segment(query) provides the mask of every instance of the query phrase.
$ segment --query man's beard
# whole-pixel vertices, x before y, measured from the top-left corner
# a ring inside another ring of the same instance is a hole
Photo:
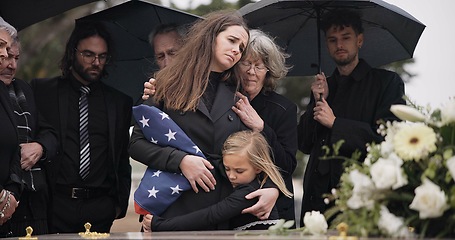
[[[103,72],[103,69],[98,66],[94,66],[92,65],[91,67],[84,69],[84,67],[77,61],[75,61],[74,64],[73,68],[76,73],[84,80],[88,82],[94,82],[98,81],[101,77]],[[97,69],[99,70],[99,74],[96,75],[90,74],[88,72],[93,69]]]
[[[349,58],[339,59],[335,59],[335,62],[337,66],[344,66],[348,65],[353,62],[355,58],[351,56],[347,57]]]

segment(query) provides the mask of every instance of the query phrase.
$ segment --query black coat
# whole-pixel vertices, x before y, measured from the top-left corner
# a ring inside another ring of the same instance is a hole
[[[20,194],[22,189],[21,178],[20,156],[19,139],[17,131],[17,126],[8,91],[5,84],[0,80],[0,124],[1,128],[0,147],[0,191],[6,189],[14,193],[17,199],[15,200],[19,200]]]
[[[21,204],[16,209],[11,221],[14,222],[18,222],[38,220],[47,220],[47,205],[49,201],[48,190],[45,171],[49,160],[53,158],[57,155],[58,147],[57,133],[53,128],[39,113],[36,107],[34,95],[30,85],[26,82],[19,79],[15,79],[14,82],[23,92],[26,99],[28,110],[30,113],[28,124],[31,130],[31,142],[38,142],[44,148],[44,156],[35,164],[34,168],[42,170],[33,171],[34,177],[34,181],[36,192],[27,192],[30,187],[24,186],[24,193],[20,200]],[[14,225],[13,230],[14,234],[18,235],[22,234],[25,227],[20,224]],[[40,229],[38,225],[34,225],[34,231],[37,233],[47,233],[47,229]],[[29,171],[23,171],[23,178],[31,179],[30,174],[33,174]],[[30,184],[30,182],[26,180],[25,185]],[[20,228],[21,229],[16,232],[16,228]],[[37,179],[41,176],[40,180]]]
[[[244,198],[246,195],[260,188],[259,180],[255,180],[249,184],[238,185],[231,194],[219,202],[206,208],[183,215],[165,219],[155,215],[152,220],[152,231],[188,231],[205,230],[212,225],[215,225],[221,222],[230,222],[229,229],[234,229],[238,227],[247,226],[260,220],[255,216],[251,214],[241,214],[242,210],[252,206],[257,202],[257,198],[248,200]],[[262,224],[257,224],[250,227],[253,229],[266,229],[271,225]],[[278,214],[276,209],[274,209],[268,219],[278,219]],[[263,221],[263,223],[270,222],[272,221]]]
[[[390,111],[390,105],[395,104],[404,104],[404,83],[398,74],[381,69],[371,68],[365,61],[361,60],[349,77],[342,78],[336,70],[327,80],[329,87],[329,94],[327,101],[333,111],[336,118],[332,129],[325,128],[313,119],[313,110],[316,100],[312,97],[306,112],[302,115],[298,126],[299,148],[302,152],[310,155],[304,178],[304,195],[302,205],[302,217],[306,211],[314,210],[324,212],[326,207],[322,198],[322,193],[330,193],[331,188],[336,188],[343,170],[343,161],[338,159],[330,160],[318,160],[323,154],[321,146],[326,145],[330,147],[341,139],[345,140],[340,150],[340,155],[348,157],[357,149],[361,151],[364,157],[366,153],[366,144],[372,142],[379,142],[383,139],[376,131],[378,124],[377,120],[398,120]]]
[[[105,100],[108,123],[108,135],[109,139],[108,154],[108,160],[112,161],[113,168],[109,170],[114,179],[115,183],[110,192],[110,195],[117,200],[117,206],[121,211],[118,218],[122,218],[126,215],[131,185],[131,167],[129,161],[129,156],[127,150],[129,139],[129,129],[131,120],[132,104],[132,99],[124,94],[113,88],[101,83],[102,90]],[[65,147],[68,105],[68,93],[70,90],[70,81],[66,78],[57,77],[49,79],[34,79],[31,84],[35,94],[37,107],[41,113],[46,119],[58,132],[60,148],[58,156],[52,160],[52,174],[55,175],[58,170],[62,167],[59,160],[63,157],[63,150]],[[52,178],[51,187],[55,187],[55,178]]]
[[[173,121],[177,123],[180,127],[200,149],[215,168],[211,171],[217,182],[215,189],[207,193],[202,188],[197,194],[193,190],[185,191],[161,216],[165,218],[170,218],[178,216],[214,205],[229,195],[232,191],[232,186],[226,177],[222,161],[221,149],[224,142],[230,134],[238,131],[248,129],[243,124],[235,113],[231,109],[235,102],[235,86],[230,86],[225,83],[220,83],[213,104],[211,113],[209,113],[204,103],[201,100],[195,112],[185,112],[163,109]],[[131,139],[129,150],[132,158],[150,167],[170,172],[175,172],[180,173],[179,165],[186,153],[171,147],[163,147],[150,143],[144,136],[138,126],[135,126]],[[227,222],[211,225],[205,230],[214,229],[226,229],[229,227]]]
[[[275,92],[265,93],[261,92],[250,103],[264,121],[264,128],[262,132],[272,149],[275,163],[280,169],[287,188],[291,192],[293,192],[293,187],[292,176],[297,164],[296,158],[297,146],[297,107],[294,103],[283,96]],[[289,198],[281,193],[276,204],[280,218],[291,220],[295,220],[294,198]]]

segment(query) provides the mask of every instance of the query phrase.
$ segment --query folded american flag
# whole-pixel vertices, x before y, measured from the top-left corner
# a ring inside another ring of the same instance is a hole
[[[143,177],[137,189],[134,194],[134,203],[136,213],[144,215],[150,213],[155,215],[159,215],[165,211],[180,195],[182,191],[190,190],[191,186],[186,178],[182,174],[165,172],[148,167],[145,172]],[[155,107],[146,105],[133,106],[133,115],[136,121],[141,128],[144,135],[150,142],[162,146],[170,146],[186,152],[190,154],[206,158],[200,150],[174,121],[165,113]]]

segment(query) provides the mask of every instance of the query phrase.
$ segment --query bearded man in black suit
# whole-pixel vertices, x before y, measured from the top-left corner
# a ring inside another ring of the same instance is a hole
[[[36,96],[36,102],[41,112],[58,132],[60,140],[60,153],[52,163],[52,180],[51,184],[52,198],[52,207],[50,217],[50,233],[72,233],[84,231],[84,224],[89,221],[92,225],[91,231],[104,232],[109,232],[114,220],[124,217],[126,214],[131,185],[131,169],[127,148],[129,140],[129,128],[131,120],[132,99],[126,95],[104,84],[99,80],[107,74],[105,68],[113,51],[110,36],[103,26],[98,23],[89,22],[77,24],[68,41],[61,63],[62,76],[49,79],[36,79],[31,82]]]

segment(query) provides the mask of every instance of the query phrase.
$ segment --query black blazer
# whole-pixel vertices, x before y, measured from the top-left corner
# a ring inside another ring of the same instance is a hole
[[[204,103],[200,101],[196,112],[185,112],[163,109],[180,127],[192,140],[201,150],[215,168],[211,171],[217,182],[215,189],[207,193],[201,189],[198,194],[191,190],[184,192],[162,215],[162,217],[169,218],[189,213],[215,204],[223,199],[232,192],[232,187],[225,175],[224,168],[222,164],[221,149],[224,142],[230,134],[238,131],[247,129],[237,116],[231,109],[235,102],[235,86],[230,86],[225,83],[220,83],[217,90],[211,113],[209,113]],[[170,172],[181,172],[179,166],[182,159],[187,153],[181,151],[171,147],[161,147],[151,143],[145,138],[139,126],[135,126],[132,136],[129,149],[132,158],[150,167]],[[227,229],[229,223],[225,222],[218,225],[212,225],[206,229]]]
[[[131,185],[131,167],[129,163],[129,156],[127,150],[129,138],[129,130],[131,118],[132,104],[132,99],[124,94],[104,84],[101,84],[105,99],[106,109],[108,115],[109,143],[109,158],[112,162],[111,175],[115,177],[115,185],[111,190],[110,195],[117,199],[117,204],[121,211],[118,218],[122,218],[126,215]],[[68,93],[70,90],[70,79],[59,77],[48,79],[34,79],[31,84],[36,97],[36,104],[41,113],[52,126],[54,126],[58,133],[60,146],[60,150],[58,156],[54,159],[52,164],[53,174],[63,166],[59,165],[65,146],[67,120],[68,98]],[[52,181],[51,187],[55,187],[55,181]]]
[[[238,227],[247,226],[260,220],[255,216],[251,214],[243,214],[241,213],[243,209],[253,206],[258,200],[257,198],[246,200],[245,196],[254,191],[259,189],[260,185],[258,179],[250,183],[237,186],[231,194],[216,204],[211,206],[185,215],[177,216],[173,218],[166,219],[155,215],[152,220],[152,231],[186,231],[205,230],[208,226],[216,224],[220,222],[228,221],[230,222],[229,229],[234,229]],[[259,229],[266,229],[271,225],[264,224],[270,221],[261,221],[263,224],[258,223],[250,228]],[[278,219],[278,213],[274,207],[274,209],[268,219]]]
[[[6,86],[1,80],[0,82],[0,124],[1,128],[0,147],[0,191],[6,189],[14,193],[16,197],[16,200],[19,200],[22,187],[20,178],[21,176],[20,157],[19,140],[17,130],[17,126],[10,99]]]

